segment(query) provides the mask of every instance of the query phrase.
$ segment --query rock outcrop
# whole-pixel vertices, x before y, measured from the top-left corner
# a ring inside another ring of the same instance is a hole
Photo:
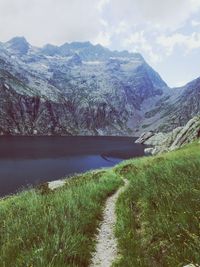
[[[135,143],[139,143],[148,145],[157,146],[161,144],[159,143],[163,143],[161,142],[166,138],[166,134],[164,133],[155,133],[152,131],[148,132],[144,132],[135,142]]]
[[[142,134],[139,139],[136,140],[136,143],[140,143],[148,145],[153,147],[146,148],[145,151],[146,154],[151,154],[153,155],[162,153],[167,151],[171,151],[181,147],[182,146],[193,141],[197,140],[200,136],[200,116],[195,116],[193,119],[189,120],[187,124],[183,127],[179,127],[168,133],[155,133],[151,132],[145,133]]]

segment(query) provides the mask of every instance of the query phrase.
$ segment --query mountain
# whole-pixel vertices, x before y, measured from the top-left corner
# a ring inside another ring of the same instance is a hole
[[[155,130],[159,131],[168,132],[180,126],[183,126],[191,119],[196,115],[200,114],[200,78],[198,78],[193,81],[180,88],[175,88],[170,91],[170,93],[163,98],[160,99],[152,109],[145,113],[145,118],[143,122],[147,126],[145,130]],[[148,125],[152,125],[154,127],[148,127]]]
[[[14,55],[16,53],[20,56],[27,54],[29,50],[29,44],[24,37],[17,37],[13,38],[9,41],[7,42],[5,46],[8,50],[13,51]]]
[[[16,37],[5,43],[0,43],[0,134],[25,135],[122,135],[138,135],[145,130],[149,130],[153,128],[168,130],[169,123],[173,127],[181,124],[200,111],[199,102],[199,82],[195,81],[182,88],[173,89],[169,88],[156,71],[151,68],[140,54],[126,51],[112,51],[100,45],[93,45],[89,42],[81,42],[66,43],[60,47],[48,44],[41,48],[35,47],[30,44],[22,37]],[[172,124],[173,112],[177,115]],[[186,107],[189,100],[190,108]]]

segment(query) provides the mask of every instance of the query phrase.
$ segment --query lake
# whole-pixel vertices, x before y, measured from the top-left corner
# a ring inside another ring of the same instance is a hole
[[[144,155],[144,146],[139,144],[134,143],[135,138],[123,137],[8,137],[0,136],[0,197],[11,194],[28,187],[37,185],[46,181],[50,181],[66,177],[73,174],[103,167],[111,167],[123,160]]]

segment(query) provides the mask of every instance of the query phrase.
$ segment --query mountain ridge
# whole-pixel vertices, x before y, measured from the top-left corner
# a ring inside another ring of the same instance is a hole
[[[40,48],[30,45],[24,37],[16,37],[5,43],[0,43],[0,93],[1,101],[0,134],[38,135],[126,135],[137,136],[145,130],[167,130],[182,125],[193,116],[200,111],[199,100],[200,87],[198,82],[193,82],[181,88],[176,89],[169,88],[159,75],[145,60],[140,54],[126,51],[112,51],[100,45],[93,45],[89,42],[77,42],[69,43],[59,46],[48,44]],[[186,107],[187,100],[191,103],[190,108]],[[173,112],[177,113],[175,119],[173,116]]]

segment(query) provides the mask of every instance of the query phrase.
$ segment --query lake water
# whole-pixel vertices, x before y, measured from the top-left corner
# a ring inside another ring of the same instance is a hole
[[[73,174],[103,167],[111,167],[125,159],[142,156],[144,155],[144,146],[139,144],[134,143],[135,138],[121,137],[0,137],[0,197],[17,192],[31,185],[36,185],[48,181],[59,179]]]

